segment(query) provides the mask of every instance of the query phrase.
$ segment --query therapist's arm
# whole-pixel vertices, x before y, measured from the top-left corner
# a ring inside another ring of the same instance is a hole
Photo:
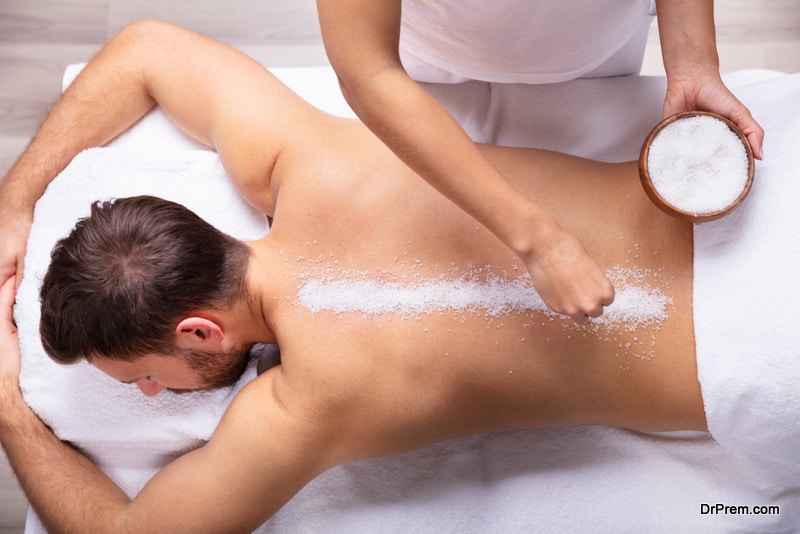
[[[748,110],[721,81],[716,41],[713,0],[657,0],[657,17],[663,57],[668,84],[663,113],[665,117],[679,112],[697,110],[710,111],[729,118],[746,134],[756,157],[761,158],[764,132]]]
[[[602,314],[603,306],[613,302],[613,287],[578,241],[563,229],[553,217],[525,198],[484,158],[465,132],[443,107],[406,74],[399,59],[400,0],[318,0],[317,4],[323,38],[330,61],[338,76],[344,96],[361,120],[394,152],[410,167],[492,232],[516,253],[525,264],[541,297],[551,309],[579,320]]]

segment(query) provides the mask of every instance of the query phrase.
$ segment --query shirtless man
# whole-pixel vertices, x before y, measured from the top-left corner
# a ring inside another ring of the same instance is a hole
[[[618,314],[609,309],[604,323],[579,324],[554,316],[532,298],[521,310],[510,296],[468,297],[464,308],[438,294],[426,298],[430,308],[402,308],[368,308],[359,300],[350,308],[336,307],[364,285],[381,282],[378,293],[392,289],[424,293],[438,283],[456,297],[464,284],[470,289],[532,287],[518,258],[493,235],[417,177],[359,122],[329,116],[307,105],[254,61],[227,47],[171,25],[143,21],[123,30],[94,58],[61,99],[24,156],[2,183],[6,214],[20,200],[30,221],[33,200],[79,150],[107,142],[158,103],[177,125],[218,152],[229,175],[246,199],[274,220],[269,235],[246,246],[245,293],[183,311],[168,324],[172,346],[153,354],[142,348],[131,362],[89,348],[91,362],[109,375],[154,395],[164,388],[198,389],[213,385],[216,376],[186,358],[236,364],[234,355],[253,342],[279,342],[282,362],[256,379],[238,393],[209,443],[166,466],[132,502],[85,457],[56,438],[26,406],[18,388],[19,352],[11,315],[15,278],[3,280],[0,325],[0,439],[34,508],[51,531],[174,532],[250,532],[272,515],[311,479],[336,464],[407,450],[461,435],[522,428],[599,424],[649,430],[706,429],[696,368],[692,319],[692,230],[690,224],[667,217],[651,204],[639,186],[636,163],[603,164],[554,153],[483,146],[480,151],[525,194],[548,208],[606,272],[619,277]],[[656,312],[625,314],[624,289],[638,290],[664,305]],[[175,217],[143,211],[138,220],[169,224]],[[186,243],[198,242],[184,227]],[[198,221],[189,226],[199,233],[205,226]],[[142,210],[160,203],[144,200]]]

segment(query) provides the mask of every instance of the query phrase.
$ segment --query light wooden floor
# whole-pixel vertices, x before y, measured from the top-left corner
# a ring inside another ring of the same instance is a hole
[[[141,18],[160,18],[181,24],[238,47],[268,66],[327,64],[317,25],[314,0],[162,0],[0,0],[0,173],[4,173],[20,153],[59,93],[60,79],[65,65],[88,60],[106,39],[125,24]],[[748,68],[764,68],[800,73],[800,3],[796,0],[716,0],[716,14],[721,70],[725,72]],[[0,534],[20,533],[23,529],[26,503],[15,482],[4,457],[0,454]],[[646,53],[643,74],[662,74],[657,33],[654,26]]]

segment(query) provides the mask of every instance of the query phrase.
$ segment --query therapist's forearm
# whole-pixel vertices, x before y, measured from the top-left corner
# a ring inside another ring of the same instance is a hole
[[[718,75],[719,64],[716,41],[713,0],[657,0],[657,17],[664,65],[668,78],[689,76]]]
[[[409,77],[401,65],[398,53],[401,21],[401,0],[317,0],[321,30],[329,58],[340,79],[343,94],[360,119],[405,163],[438,190],[481,223],[527,261],[537,245],[557,227],[555,220],[518,192],[486,159],[461,127],[440,104]]]
[[[346,98],[362,121],[407,165],[506,244],[523,262],[544,302],[555,312],[568,315],[579,321],[600,315],[603,308],[613,302],[613,287],[576,239],[564,231],[553,217],[523,195],[494,168],[447,110],[413,81],[402,67],[398,52],[401,21],[400,0],[375,2],[368,0],[317,0],[323,39],[332,65],[336,71]]]
[[[489,163],[463,129],[439,103],[398,68],[374,76],[358,86],[346,89],[348,99],[363,122],[379,136],[405,163],[433,186],[485,226],[522,258],[536,253],[537,243],[548,238],[557,224],[552,217],[522,195]]]

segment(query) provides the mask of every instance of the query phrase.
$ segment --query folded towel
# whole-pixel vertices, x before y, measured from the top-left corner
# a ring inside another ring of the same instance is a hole
[[[353,463],[330,470],[307,486],[258,532],[526,532],[533,531],[622,532],[716,532],[749,531],[789,532],[800,522],[800,487],[796,473],[768,460],[746,458],[720,446],[706,433],[649,434],[602,427],[588,427],[503,433],[461,438],[397,456]],[[77,217],[87,214],[90,199],[150,193],[182,202],[224,230],[248,240],[266,232],[263,217],[252,212],[230,188],[214,153],[200,151],[156,110],[107,148],[90,150],[80,155],[47,191],[37,209],[17,312],[24,362],[22,382],[27,400],[57,433],[83,449],[131,496],[174,455],[201,444],[214,428],[236,388],[205,395],[143,397],[134,386],[122,386],[86,365],[62,368],[49,361],[39,345],[37,288],[54,240],[67,232]],[[468,123],[470,131],[512,145],[530,144],[615,159],[636,159],[642,138],[659,118],[664,79],[623,78],[611,80],[580,80],[557,87],[522,87],[468,84],[446,88],[427,87]],[[328,111],[348,115],[330,69],[283,69],[279,76],[299,85],[306,97]],[[704,513],[703,505],[780,505],[781,515],[729,515]],[[26,532],[45,533],[32,512]],[[739,77],[743,86],[766,78],[759,74]],[[753,95],[770,93],[770,85],[763,85]],[[759,180],[769,180],[769,172],[759,172]],[[253,378],[254,368],[242,380]]]
[[[694,305],[699,373],[710,431],[719,442],[731,449],[752,454],[772,456],[800,465],[800,337],[798,331],[800,316],[797,300],[800,295],[800,244],[796,232],[800,222],[800,189],[797,182],[800,154],[797,149],[800,136],[800,116],[794,111],[800,102],[800,73],[748,85],[736,91],[766,131],[764,161],[757,163],[755,180],[750,194],[742,206],[728,217],[695,227],[695,276]]]

